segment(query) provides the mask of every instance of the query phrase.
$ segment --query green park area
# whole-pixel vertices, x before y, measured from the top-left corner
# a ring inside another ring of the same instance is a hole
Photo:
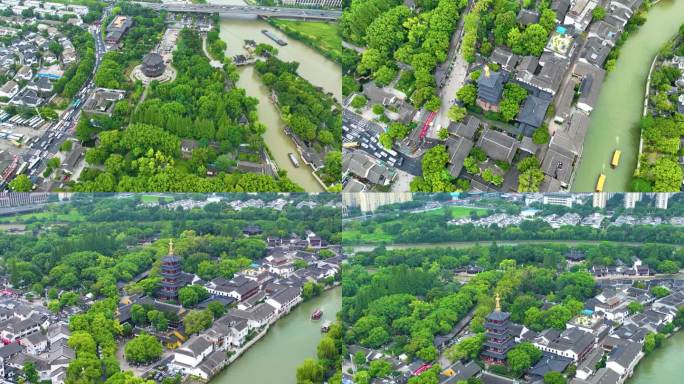
[[[450,209],[451,213],[451,217],[455,219],[465,217],[471,216],[474,211],[479,217],[483,216],[487,214],[488,210],[484,208],[460,207],[449,207],[444,209]],[[443,215],[444,211],[443,209],[439,209],[440,210],[430,211],[436,214]]]
[[[173,201],[173,197],[155,195],[149,194],[145,194],[140,196],[140,201],[143,203],[156,203],[161,201],[165,202],[169,202]]]
[[[325,22],[305,22],[290,20],[272,20],[272,24],[289,36],[298,39],[334,61],[339,62],[342,55],[342,47],[338,24]]]
[[[10,216],[4,217],[0,217],[0,223],[27,223],[39,221],[60,222],[74,222],[83,221],[84,217],[75,209],[64,212],[60,211],[50,211],[34,212]]]
[[[344,245],[351,244],[387,244],[393,242],[393,236],[389,234],[383,232],[381,228],[377,227],[373,232],[363,232],[357,229],[351,230],[345,230],[342,234],[342,241]]]
[[[402,217],[397,218],[389,221],[382,220],[382,225],[377,225],[367,226],[360,223],[354,223],[350,225],[345,225],[345,229],[342,233],[343,244],[347,245],[362,244],[382,244],[403,243],[401,235],[396,233],[388,233],[387,230],[394,232],[395,228],[404,226],[406,220]],[[488,210],[484,208],[460,207],[445,207],[420,213],[420,217],[432,221],[436,218],[444,217],[446,209],[450,211],[451,218],[456,219],[470,216],[474,213],[481,217],[487,214]]]

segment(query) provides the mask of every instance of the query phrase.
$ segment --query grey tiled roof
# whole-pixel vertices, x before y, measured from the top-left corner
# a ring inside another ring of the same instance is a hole
[[[498,160],[510,162],[513,158],[517,149],[517,140],[502,132],[489,129],[485,129],[482,134],[478,142],[478,146],[486,152],[489,157],[495,160]]]
[[[478,92],[478,98],[492,104],[498,104],[501,98],[505,83],[507,79],[507,73],[503,71],[497,72],[490,70],[488,75],[486,70],[483,70],[478,80],[478,84],[477,88]]]
[[[450,136],[446,142],[446,147],[449,154],[449,173],[456,178],[460,173],[463,167],[463,162],[470,152],[473,146],[473,142],[467,138]]]
[[[549,98],[544,98],[533,95],[528,95],[523,104],[518,115],[517,120],[520,122],[536,128],[541,126],[551,101]]]

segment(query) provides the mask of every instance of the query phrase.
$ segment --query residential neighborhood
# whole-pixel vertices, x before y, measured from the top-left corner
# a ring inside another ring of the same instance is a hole
[[[591,122],[591,113],[596,105],[606,75],[615,65],[616,47],[624,42],[623,31],[634,28],[633,16],[643,11],[643,1],[623,0],[598,1],[592,0],[555,0],[550,2],[534,2],[519,9],[511,28],[515,31],[545,27],[547,38],[533,50],[518,48],[509,37],[505,45],[496,38],[496,47],[482,45],[476,55],[464,63],[454,52],[463,41],[456,41],[449,49],[447,76],[436,70],[437,92],[441,94],[442,105],[416,108],[411,104],[412,95],[406,93],[404,78],[413,72],[411,66],[398,62],[399,76],[388,82],[358,78],[363,87],[347,96],[343,117],[345,133],[345,191],[399,191],[554,192],[570,190],[583,154],[584,144]],[[481,4],[477,2],[466,17],[471,16]],[[458,40],[461,30],[457,29],[452,38]],[[603,185],[596,184],[596,192],[603,192]]]
[[[684,313],[684,282],[681,271],[681,242],[664,239],[657,246],[652,241],[656,232],[681,233],[679,211],[680,195],[612,194],[446,194],[414,194],[412,202],[388,202],[371,214],[349,217],[344,222],[345,250],[350,272],[342,275],[342,285],[353,287],[340,314],[346,331],[342,369],[343,383],[465,383],[501,384],[533,383],[614,384],[668,381],[675,359],[669,354],[680,345]],[[596,226],[583,221],[598,216],[605,220]],[[627,232],[620,242],[610,233]],[[413,276],[408,283],[401,279],[406,275]],[[448,228],[439,231],[445,220]],[[662,214],[667,220],[655,219]]]
[[[238,374],[248,368],[264,348],[284,348],[291,351],[288,376],[294,377],[296,368],[315,353],[317,343],[334,332],[332,321],[339,305],[340,275],[344,260],[333,223],[340,210],[340,197],[330,194],[242,194],[121,194],[108,196],[64,194],[59,198],[46,194],[28,193],[21,195],[3,194],[7,201],[0,210],[0,222],[14,219],[18,226],[0,225],[0,242],[14,241],[11,247],[0,252],[4,261],[11,258],[17,248],[39,245],[43,236],[52,236],[59,223],[50,221],[39,224],[36,232],[16,230],[29,215],[67,210],[78,211],[94,220],[81,224],[99,226],[92,213],[117,207],[105,221],[132,235],[115,246],[127,262],[117,256],[112,257],[124,264],[96,265],[97,250],[69,252],[71,262],[57,263],[41,279],[47,285],[26,283],[39,276],[30,272],[22,278],[16,273],[4,268],[0,280],[0,381],[10,383],[46,381],[56,384],[70,383],[82,374],[76,366],[92,359],[98,360],[97,367],[110,366],[104,375],[116,377],[134,375],[136,381],[160,383],[194,381],[208,382],[220,373]],[[178,236],[168,236],[166,231],[152,222],[184,226]],[[280,344],[292,336],[297,337],[303,348]],[[140,214],[152,219],[145,224],[131,217]],[[104,245],[102,236],[94,243]],[[195,223],[186,227],[182,220]],[[19,263],[32,269],[32,263]]]

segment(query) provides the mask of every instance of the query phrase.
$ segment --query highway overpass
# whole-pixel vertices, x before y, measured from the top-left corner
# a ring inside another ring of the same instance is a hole
[[[320,20],[329,21],[334,21],[339,19],[342,13],[341,10],[309,9],[241,5],[196,4],[176,3],[160,3],[134,2],[142,6],[158,10],[165,10],[171,12],[200,13],[205,13],[212,14],[217,13],[221,16],[227,17],[234,16],[251,16],[272,17],[292,19]]]

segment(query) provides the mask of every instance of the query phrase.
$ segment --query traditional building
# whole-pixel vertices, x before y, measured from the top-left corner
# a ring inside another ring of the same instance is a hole
[[[176,301],[178,297],[178,290],[181,284],[181,269],[180,260],[173,252],[173,241],[170,239],[169,246],[169,252],[167,256],[162,259],[160,273],[162,278],[161,281],[161,289],[160,294],[163,300]]]
[[[487,363],[501,365],[506,364],[507,354],[509,350],[513,347],[515,343],[511,331],[511,325],[509,319],[510,313],[501,311],[500,304],[500,299],[497,293],[496,300],[496,306],[495,310],[487,316],[484,326],[486,339],[483,346],[483,350],[481,354],[482,359]]]
[[[165,69],[165,65],[162,56],[155,52],[153,52],[144,56],[142,62],[142,72],[148,77],[157,77],[163,74]]]
[[[485,66],[483,71],[477,81],[477,97],[476,104],[486,111],[499,111],[499,103],[502,97],[504,86],[508,79],[508,74],[504,71],[497,72],[490,70],[489,66]]]

